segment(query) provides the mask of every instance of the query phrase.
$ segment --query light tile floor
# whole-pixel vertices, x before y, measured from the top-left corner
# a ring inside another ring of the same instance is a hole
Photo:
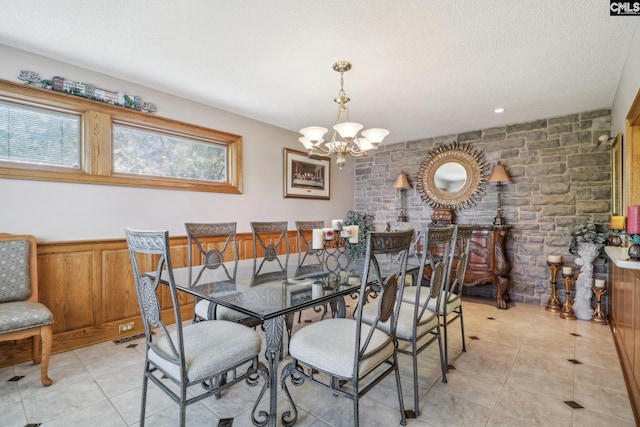
[[[538,306],[514,303],[508,311],[497,310],[489,299],[467,297],[463,304],[464,309],[467,352],[462,354],[459,321],[450,326],[450,362],[456,367],[448,374],[448,383],[442,383],[439,368],[437,344],[420,354],[420,417],[408,420],[408,425],[417,427],[438,426],[631,426],[635,425],[610,328],[584,321],[566,321]],[[40,385],[39,367],[28,363],[0,369],[0,426],[10,427],[37,426],[125,426],[138,424],[144,347],[141,339],[122,344],[103,343],[52,356],[49,369],[54,384],[46,389]],[[299,409],[298,426],[348,426],[352,423],[351,402],[307,383],[291,390]],[[220,419],[233,418],[233,427],[251,426],[248,412],[259,390],[242,384],[227,391],[219,401],[210,397],[187,408],[187,426],[218,425]],[[394,379],[391,375],[362,399],[360,409],[362,426],[396,427],[399,423]],[[177,405],[150,383],[146,425],[155,426],[177,426]],[[412,407],[410,358],[401,355],[403,392],[407,409]],[[584,408],[572,409],[564,401],[575,401]],[[302,319],[307,320],[319,316],[307,310]],[[279,411],[286,410],[285,399],[279,398]],[[18,381],[8,381],[15,376],[25,376]],[[582,363],[575,365],[569,358]],[[304,321],[295,328],[304,327]]]

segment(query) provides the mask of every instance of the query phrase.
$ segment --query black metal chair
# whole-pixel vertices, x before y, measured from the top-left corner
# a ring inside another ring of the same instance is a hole
[[[446,365],[448,369],[448,325],[459,318],[460,322],[462,341],[462,351],[466,353],[462,304],[462,295],[464,280],[470,254],[471,243],[471,239],[474,228],[474,225],[456,225],[455,239],[452,243],[451,248],[451,260],[448,268],[448,272],[446,293],[443,297],[440,304],[436,306],[435,302],[431,302],[427,305],[431,310],[436,312],[441,319],[444,335],[444,352]],[[451,273],[455,263],[455,276],[451,279]],[[439,305],[440,309],[436,310]]]
[[[288,221],[276,221],[274,222],[251,222],[253,242],[254,258],[263,256],[265,260],[270,261],[277,259],[278,255],[290,253],[290,249],[288,237]],[[275,242],[271,238],[272,234],[276,234]],[[284,245],[284,250],[279,249]]]
[[[217,395],[233,385],[243,380],[252,386],[257,386],[262,376],[263,384],[251,413],[252,422],[256,425],[265,425],[267,421],[263,411],[257,414],[261,419],[256,417],[258,403],[262,398],[268,385],[268,369],[257,359],[261,346],[261,337],[255,330],[238,323],[221,320],[206,321],[183,326],[176,285],[174,281],[169,245],[168,231],[145,231],[126,229],[126,237],[130,255],[138,300],[144,326],[146,347],[140,419],[140,426],[144,426],[148,383],[149,379],[180,406],[180,425],[185,426],[186,406],[212,395]],[[157,294],[161,276],[168,284],[173,309],[169,321],[175,321],[175,332],[169,332]],[[155,281],[145,276],[141,267],[151,266],[157,259]],[[203,385],[204,393],[188,395],[186,390],[193,385]],[[163,375],[178,386],[179,392],[173,391],[162,379]]]
[[[281,422],[287,427],[296,423],[298,413],[286,383],[287,378],[294,385],[300,385],[306,380],[328,389],[336,395],[347,397],[353,400],[353,425],[359,426],[359,399],[390,373],[395,372],[400,413],[400,424],[406,425],[396,350],[396,324],[400,307],[400,300],[405,282],[408,251],[411,241],[412,231],[399,232],[370,232],[367,237],[363,272],[358,301],[354,318],[331,318],[319,321],[297,331],[291,338],[290,347],[291,362],[284,367],[281,383],[294,412],[283,413]],[[369,324],[363,322],[363,309],[368,283],[374,282],[379,286],[378,308],[374,321]],[[378,328],[383,323],[389,327]],[[350,387],[345,387],[345,383],[350,383]]]
[[[239,259],[236,235],[236,222],[228,223],[185,223],[188,240],[188,266],[204,265],[206,269],[221,269],[230,283],[235,281],[236,269],[230,270],[225,266],[224,262]],[[227,310],[209,301],[197,298],[194,310],[194,321],[219,319],[224,320],[238,320],[246,316],[232,310]],[[209,250],[210,245],[204,240],[211,237],[225,239],[222,245]],[[197,249],[199,257],[194,256],[194,245]],[[218,309],[224,311],[224,315],[217,313]]]
[[[441,330],[438,315],[428,308],[428,302],[433,300],[438,302],[444,293],[449,258],[450,246],[454,232],[454,227],[443,228],[431,228],[421,231],[424,236],[424,248],[421,254],[421,261],[418,273],[416,286],[408,286],[404,288],[397,325],[396,334],[398,341],[398,351],[410,355],[412,359],[414,403],[413,413],[407,410],[407,416],[413,418],[419,416],[418,354],[437,340],[439,348],[442,374],[442,381],[446,383],[446,361],[443,347]],[[375,303],[365,306],[365,320],[368,324],[374,317],[375,309],[371,307]],[[430,287],[421,286],[421,279],[424,275],[426,267],[431,270]],[[377,327],[388,327],[385,323]]]

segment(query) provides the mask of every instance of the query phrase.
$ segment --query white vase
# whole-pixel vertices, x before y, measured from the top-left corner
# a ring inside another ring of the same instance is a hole
[[[580,243],[577,250],[579,257],[575,261],[577,265],[581,266],[579,275],[575,283],[575,295],[573,307],[577,319],[584,320],[591,320],[593,312],[591,305],[593,278],[593,262],[598,255],[600,249],[600,245],[592,243]]]

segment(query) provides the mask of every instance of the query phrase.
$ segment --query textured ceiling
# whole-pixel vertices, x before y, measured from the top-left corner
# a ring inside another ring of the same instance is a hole
[[[339,89],[339,75],[330,68],[336,60],[349,60],[354,66],[345,76],[345,91],[351,98],[350,118],[369,127],[386,127],[392,132],[385,142],[396,142],[474,130],[611,106],[634,30],[640,27],[638,17],[610,17],[606,0],[366,0],[233,0],[109,0],[0,0],[0,43],[46,56],[296,131],[308,125],[333,126],[337,110],[333,101]],[[507,108],[504,114],[492,113],[497,106]]]

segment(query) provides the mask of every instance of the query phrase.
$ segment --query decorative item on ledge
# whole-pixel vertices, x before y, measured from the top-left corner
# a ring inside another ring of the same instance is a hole
[[[157,106],[150,102],[143,102],[139,96],[135,96],[131,97],[122,91],[115,92],[98,88],[89,83],[76,82],[57,76],[54,77],[50,80],[41,78],[37,72],[26,70],[21,70],[18,79],[24,81],[26,85],[61,92],[110,104],[149,113],[153,113],[157,112]]]
[[[493,225],[505,225],[505,219],[502,210],[502,199],[501,192],[503,183],[511,183],[512,180],[504,166],[498,162],[493,168],[488,180],[489,183],[496,183],[497,189],[497,197],[498,203],[497,214],[494,220]]]
[[[393,188],[398,189],[400,193],[400,201],[401,205],[397,220],[399,222],[407,222],[408,219],[404,209],[405,203],[405,190],[413,188],[409,182],[405,173],[401,172],[398,176],[396,180],[393,185]]]
[[[640,234],[629,234],[629,239],[631,243],[631,245],[628,250],[628,254],[630,259],[633,260],[640,260]]]
[[[626,217],[622,216],[612,216],[610,222],[610,231],[608,239],[608,245],[618,247],[622,245],[622,240],[621,235],[624,234]]]
[[[640,206],[634,205],[627,207],[627,216],[626,233],[630,239],[631,245],[629,248],[629,257],[634,260],[640,260]]]
[[[364,127],[361,123],[349,122],[349,110],[346,104],[351,100],[344,92],[344,73],[351,69],[351,63],[344,61],[339,61],[333,64],[333,69],[340,74],[340,89],[338,95],[334,100],[338,105],[337,123],[333,127],[334,131],[331,140],[326,143],[323,139],[324,135],[328,130],[323,127],[313,126],[304,128],[299,131],[303,136],[298,139],[308,151],[309,155],[317,155],[328,157],[335,153],[337,166],[342,169],[346,162],[345,155],[349,154],[354,157],[367,156],[369,150],[375,149],[389,133],[387,129],[375,128],[362,131],[362,137],[357,137],[358,132]],[[342,139],[338,139],[338,134]]]

